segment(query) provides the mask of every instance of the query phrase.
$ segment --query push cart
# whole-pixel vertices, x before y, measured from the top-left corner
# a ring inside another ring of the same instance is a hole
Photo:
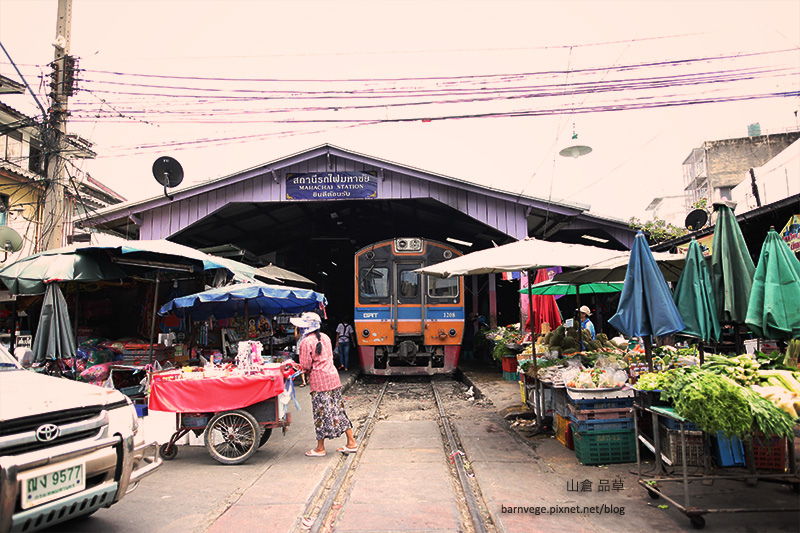
[[[652,405],[657,401],[652,393],[637,391],[637,398],[634,404],[634,422],[637,439],[655,454],[655,470],[648,474],[643,473],[641,453],[637,445],[638,484],[644,488],[652,499],[663,498],[687,516],[695,529],[702,529],[705,525],[704,515],[715,513],[767,512],[798,512],[797,503],[784,507],[736,507],[724,508],[698,507],[692,504],[691,482],[703,484],[717,480],[730,480],[743,481],[751,485],[759,481],[768,481],[788,485],[795,493],[800,491],[800,478],[798,474],[793,442],[788,440],[785,454],[781,450],[772,461],[778,460],[774,472],[757,471],[751,441],[744,442],[747,459],[747,469],[724,468],[710,471],[708,462],[696,459],[701,456],[709,457],[706,452],[689,443],[689,434],[703,434],[698,431],[686,431],[691,422],[677,415],[671,407]],[[659,419],[669,422],[675,429],[673,439],[680,439],[671,446],[662,446],[662,440]],[[652,436],[646,435],[636,417],[640,413],[651,416]],[[682,498],[664,487],[671,482],[682,486]],[[687,468],[690,463],[705,467],[702,474],[690,475]],[[679,472],[669,471],[664,463],[681,467]],[[672,450],[671,457],[666,457],[663,452],[666,448]]]
[[[285,389],[285,380],[290,382],[296,370],[294,362],[281,365],[268,365],[259,372],[251,375],[211,377],[203,377],[196,379],[161,379],[155,374],[152,383],[149,404],[150,410],[176,412],[176,430],[168,441],[160,446],[160,455],[166,460],[173,460],[178,454],[177,441],[190,432],[204,436],[205,446],[210,456],[222,464],[231,465],[243,463],[268,441],[274,428],[281,428],[284,433],[291,422],[291,417],[278,397]]]

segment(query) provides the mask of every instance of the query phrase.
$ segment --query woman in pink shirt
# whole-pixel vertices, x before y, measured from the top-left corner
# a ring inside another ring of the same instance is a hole
[[[357,444],[353,436],[352,424],[347,415],[341,393],[341,381],[334,365],[330,338],[320,331],[321,319],[317,313],[307,312],[296,318],[289,319],[295,327],[295,336],[299,338],[298,349],[301,366],[309,376],[311,395],[317,442],[317,446],[304,454],[310,457],[321,457],[326,455],[324,439],[338,438],[344,433],[347,438],[347,444],[336,451],[344,453],[353,453],[357,451]]]

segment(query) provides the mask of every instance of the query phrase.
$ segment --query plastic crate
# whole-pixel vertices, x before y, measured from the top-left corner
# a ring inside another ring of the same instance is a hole
[[[680,431],[680,422],[674,419],[667,417],[663,416],[659,416],[659,422],[663,424],[667,429],[675,431]],[[684,429],[687,431],[701,431],[700,427],[693,423],[685,420],[684,425]]]
[[[580,432],[610,431],[613,430],[625,430],[634,429],[634,422],[632,417],[627,418],[596,420],[578,420],[570,415],[574,430]]]
[[[712,452],[718,467],[745,466],[745,454],[742,441],[738,437],[728,438],[721,432],[717,432],[716,436],[713,440],[712,445]]]
[[[555,435],[558,441],[562,443],[566,447],[570,449],[574,449],[574,445],[570,446],[572,443],[572,435],[570,431],[569,419],[559,415],[556,413],[555,417],[556,421]]]
[[[656,406],[670,406],[669,402],[665,400],[661,400],[661,390],[646,391],[634,389],[634,397],[637,404],[645,408]]]
[[[577,408],[573,403],[568,406],[572,417],[578,420],[602,420],[626,418],[632,417],[633,409],[629,407],[621,409],[600,409],[594,410]]]
[[[521,400],[523,405],[527,404],[526,403],[526,386],[524,382],[523,381],[519,381]]]
[[[567,388],[567,393],[570,403],[582,410],[624,409],[633,406],[633,390],[600,392],[582,391],[575,391]]]
[[[517,372],[518,364],[516,356],[512,357],[502,357],[502,368],[504,372]]]
[[[503,374],[504,379],[508,381],[519,381],[519,373],[517,372],[510,372],[504,371]]]
[[[572,431],[575,451],[577,457],[582,464],[586,465],[609,464],[628,463],[636,461],[636,436],[634,430],[620,430],[585,432],[576,431],[575,425],[570,424]]]
[[[569,413],[568,408],[568,401],[566,391],[566,389],[561,387],[552,389],[553,401],[553,409],[555,413],[560,415],[563,417],[567,417]]]
[[[787,466],[787,457],[786,439],[779,437],[765,437],[760,434],[755,434],[752,439],[752,444],[755,466],[756,470],[774,470],[785,471]]]
[[[142,417],[147,416],[149,411],[148,409],[148,405],[144,404],[134,404],[137,413],[137,417]]]
[[[678,465],[682,465],[682,454],[681,435],[679,430],[671,430],[662,424],[659,424],[661,452],[670,460],[673,466]],[[685,431],[686,449],[686,462],[687,466],[702,466],[704,463],[704,435],[702,431]]]

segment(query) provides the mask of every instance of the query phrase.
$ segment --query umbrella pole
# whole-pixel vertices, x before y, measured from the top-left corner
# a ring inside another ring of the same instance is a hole
[[[644,335],[643,338],[645,350],[646,359],[648,367],[648,372],[653,372],[652,349],[652,340],[650,335]]]
[[[154,360],[154,340],[156,317],[157,315],[158,293],[160,282],[160,269],[158,269],[156,275],[156,282],[154,294],[153,311],[151,323],[150,340],[150,350],[149,363],[152,367]]]
[[[76,381],[78,380],[77,367],[78,326],[79,310],[79,295],[80,293],[76,284],[75,287],[75,322],[74,327],[75,349],[75,355],[73,358],[73,376]]]
[[[699,359],[701,365],[705,362],[704,353],[705,355],[703,342],[704,341],[700,340],[697,345],[698,349]]]
[[[539,389],[539,382],[537,356],[533,336],[534,325],[533,316],[532,290],[531,289],[533,279],[532,270],[527,270],[528,286],[528,320],[530,324],[531,334],[531,342],[534,343],[533,348],[533,360],[534,386],[536,393],[535,404],[536,426],[540,432],[542,428],[542,423],[543,395]]]

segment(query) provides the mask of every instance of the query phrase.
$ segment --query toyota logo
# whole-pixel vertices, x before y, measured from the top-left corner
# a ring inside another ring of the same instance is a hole
[[[60,432],[59,428],[54,424],[46,424],[37,428],[36,433],[36,439],[42,442],[47,442],[51,441],[55,439],[59,436]]]

